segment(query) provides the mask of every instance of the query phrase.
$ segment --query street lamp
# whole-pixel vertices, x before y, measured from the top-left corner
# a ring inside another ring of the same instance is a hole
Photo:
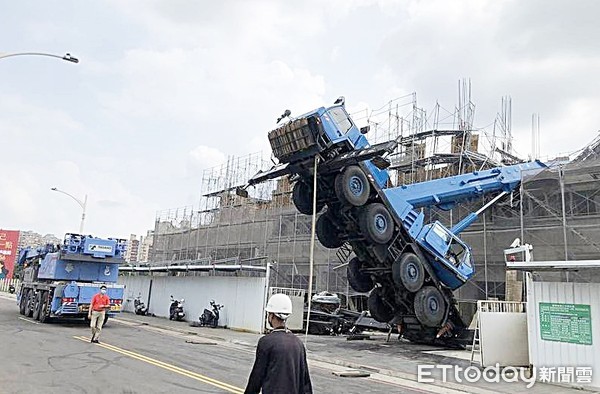
[[[83,231],[85,216],[87,201],[87,195],[86,193],[83,203],[81,200],[66,192],[58,189],[54,187],[50,190],[62,193],[70,197],[78,203],[82,209],[81,224],[80,222],[79,234],[83,234]]]
[[[78,63],[79,59],[70,55],[70,53],[67,53],[63,56],[52,54],[47,53],[29,52],[24,52],[20,53],[16,53],[0,54],[0,59],[11,57],[20,56],[41,56],[52,57],[64,60],[70,62],[74,63]]]

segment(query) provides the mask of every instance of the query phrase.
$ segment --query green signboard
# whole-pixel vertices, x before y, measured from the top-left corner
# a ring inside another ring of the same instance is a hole
[[[541,338],[544,340],[570,343],[586,345],[592,345],[591,309],[590,305],[578,304],[544,303],[539,303],[539,311]]]

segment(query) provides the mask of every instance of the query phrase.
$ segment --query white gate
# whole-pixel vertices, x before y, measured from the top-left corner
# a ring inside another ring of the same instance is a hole
[[[477,313],[481,358],[481,367],[498,365],[503,366],[529,366],[526,303],[522,302],[494,301],[479,300]]]

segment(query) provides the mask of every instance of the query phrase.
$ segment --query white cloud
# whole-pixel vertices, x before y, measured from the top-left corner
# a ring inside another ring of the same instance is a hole
[[[36,12],[19,3],[10,3],[11,19],[2,21],[13,48],[71,52],[82,58],[78,66],[48,59],[38,63],[17,58],[0,63],[0,134],[2,138],[3,186],[0,190],[0,226],[58,233],[78,228],[78,205],[48,190],[54,185],[80,197],[89,194],[87,230],[109,236],[125,236],[152,228],[156,210],[197,203],[203,169],[221,164],[230,155],[240,156],[261,150],[269,157],[267,132],[275,126],[275,119],[287,108],[296,116],[344,95],[350,112],[382,107],[390,100],[417,91],[419,105],[431,110],[437,101],[446,108],[455,107],[457,79],[470,76],[477,109],[476,126],[491,124],[505,94],[513,97],[513,132],[521,154],[528,154],[531,112],[541,114],[542,154],[549,155],[576,150],[596,136],[600,85],[596,77],[600,51],[594,40],[599,28],[594,18],[600,5],[587,1],[567,4],[559,1],[448,1],[337,0],[330,2],[229,1],[212,3],[181,1],[107,1],[83,5],[40,4]]]
[[[198,173],[205,169],[219,165],[224,162],[227,158],[225,154],[214,148],[208,147],[203,145],[199,145],[193,149],[188,153],[188,170],[192,173]]]

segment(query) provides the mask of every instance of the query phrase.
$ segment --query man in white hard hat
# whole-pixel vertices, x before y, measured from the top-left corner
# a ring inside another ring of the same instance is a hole
[[[312,388],[304,345],[295,335],[286,328],[286,320],[292,313],[292,303],[290,298],[283,294],[274,294],[268,301],[266,308],[268,324],[273,328],[270,334],[263,336],[258,343],[255,362],[249,378],[245,394],[259,393],[262,389],[263,394],[283,393],[288,394],[305,394],[312,393]]]

